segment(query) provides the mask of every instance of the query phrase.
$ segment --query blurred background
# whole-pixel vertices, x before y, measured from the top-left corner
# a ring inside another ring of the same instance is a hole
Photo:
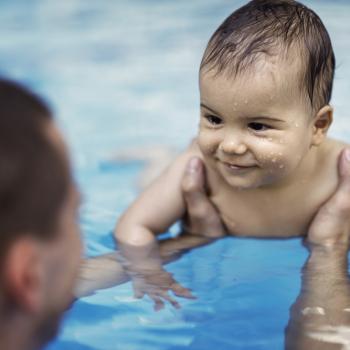
[[[135,196],[137,192],[134,182],[143,165],[136,162],[118,166],[109,160],[116,150],[149,146],[170,146],[182,150],[196,133],[199,111],[197,75],[202,53],[211,34],[230,13],[246,1],[234,0],[0,0],[0,73],[24,83],[43,96],[52,106],[71,149],[75,174],[85,199],[82,208],[81,225],[86,244],[86,251],[89,256],[114,250],[111,232],[117,218]],[[332,135],[350,142],[349,106],[350,90],[350,0],[308,0],[303,2],[320,15],[331,35],[337,60],[337,68],[332,102],[335,108],[335,120],[331,130]],[[60,339],[52,345],[52,349],[116,349],[111,334],[84,323],[98,312],[99,307],[122,293],[120,288],[110,294],[101,294],[95,299],[80,302],[68,316]],[[268,337],[272,342],[264,347],[270,350],[283,342],[283,329],[288,318],[288,309],[298,292],[299,271],[306,254],[297,241],[282,244],[237,240],[234,249],[240,248],[240,254],[262,254],[260,248],[269,244],[269,255],[277,254],[282,261],[281,249],[294,249],[291,260],[285,264],[286,271],[293,271],[294,281],[285,300],[279,294],[279,308],[272,304],[269,310],[276,310],[276,324],[279,331]],[[218,270],[212,270],[205,255],[200,265],[200,253],[194,253],[194,259],[175,266],[178,274],[186,273],[185,280],[196,281],[195,277],[204,285],[209,284],[213,286],[209,300],[223,299],[222,294],[215,295],[215,287],[229,288],[232,280],[232,268],[223,264],[222,256],[232,257],[232,245],[219,242],[213,252],[219,259],[214,261]],[[191,343],[187,328],[189,318],[195,324],[218,313],[215,302],[210,309],[192,311],[180,319],[178,313],[176,320],[187,329],[185,336],[174,342],[173,347]],[[119,295],[117,300],[123,300],[123,318],[115,318],[116,305],[102,317],[105,330],[116,332],[121,329],[127,315],[126,300]],[[267,261],[262,256],[258,263],[237,271],[240,277],[261,275],[259,268]],[[218,345],[233,329],[227,329],[227,333],[205,344]],[[149,349],[164,349],[164,341],[149,342]],[[227,325],[227,319],[214,319],[212,326]],[[128,346],[124,343],[121,349],[140,349],[136,344]],[[144,319],[130,317],[129,321],[144,324]],[[138,339],[144,339],[139,330],[132,328]],[[255,324],[251,339],[255,338],[259,327]],[[266,325],[264,317],[260,322],[262,334]],[[202,340],[209,334],[204,327],[201,332]],[[242,291],[241,297],[249,296],[249,291]],[[268,306],[266,289],[265,299],[260,301]],[[167,322],[171,322],[173,316],[167,315]],[[124,295],[131,295],[129,288]],[[118,336],[121,340],[124,336],[119,332]],[[255,286],[250,293],[256,294]],[[261,304],[257,299],[255,307]],[[148,347],[143,343],[143,350]],[[226,348],[222,343],[220,349]]]
[[[198,109],[197,71],[203,50],[210,36],[224,18],[245,1],[230,0],[157,0],[13,0],[9,1],[1,0],[0,5],[0,72],[28,84],[50,101],[64,129],[79,166],[91,163],[115,149],[127,146],[149,144],[165,144],[183,147],[196,132]],[[324,21],[332,37],[337,59],[337,70],[333,103],[336,108],[336,123],[333,131],[340,134],[345,126],[338,117],[347,114],[346,102],[350,92],[349,1],[314,0],[304,2],[316,11]]]

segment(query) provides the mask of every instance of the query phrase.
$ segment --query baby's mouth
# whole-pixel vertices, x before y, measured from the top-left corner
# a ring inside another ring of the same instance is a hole
[[[227,167],[234,170],[239,170],[250,169],[256,167],[256,165],[254,164],[246,164],[234,163],[222,161],[221,163],[225,165]]]

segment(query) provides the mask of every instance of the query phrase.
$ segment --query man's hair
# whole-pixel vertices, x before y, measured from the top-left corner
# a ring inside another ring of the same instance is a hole
[[[0,258],[4,255],[9,245],[20,235],[33,235],[39,239],[49,239],[55,237],[60,211],[68,192],[70,178],[68,165],[63,155],[50,139],[46,130],[52,117],[49,109],[41,99],[26,89],[13,82],[0,78]]]
[[[201,64],[201,69],[215,70],[217,75],[224,71],[235,76],[252,68],[258,59],[276,55],[291,55],[297,59],[300,68],[300,88],[307,93],[312,107],[316,110],[329,103],[331,98],[335,65],[335,58],[329,34],[317,14],[305,6],[293,0],[253,0],[230,15],[219,27],[212,36],[205,51]]]

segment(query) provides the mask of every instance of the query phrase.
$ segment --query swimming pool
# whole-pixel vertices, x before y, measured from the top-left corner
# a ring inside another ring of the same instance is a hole
[[[98,0],[34,1],[16,0],[0,4],[0,71],[27,83],[51,101],[72,150],[76,177],[84,196],[81,223],[88,256],[98,255],[113,250],[111,232],[116,219],[137,194],[134,182],[143,165],[136,163],[119,166],[112,164],[109,160],[114,151],[122,148],[147,145],[165,145],[183,148],[195,133],[198,111],[197,69],[202,52],[211,33],[225,16],[245,1],[205,0],[156,1],[152,0],[118,1]],[[197,349],[283,349],[284,329],[289,319],[289,308],[297,296],[300,288],[300,270],[308,255],[300,240],[262,240],[229,238],[191,252],[167,267],[183,284],[193,289],[198,297],[195,301],[182,301],[182,310],[174,310],[169,307],[155,314],[149,300],[133,300],[130,283],[100,291],[92,296],[79,300],[67,314],[59,338],[48,346],[49,350],[98,350]],[[347,101],[350,91],[350,5],[348,1],[315,1],[304,1],[322,17],[331,35],[338,63],[334,88],[335,123],[330,131],[332,135],[350,141],[350,127],[347,121]],[[172,130],[169,135],[163,130]]]

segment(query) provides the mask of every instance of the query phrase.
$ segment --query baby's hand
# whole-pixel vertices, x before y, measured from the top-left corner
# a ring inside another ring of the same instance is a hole
[[[128,271],[132,281],[135,298],[141,298],[145,295],[148,295],[155,303],[154,307],[157,312],[164,307],[164,301],[168,301],[172,306],[178,309],[180,305],[174,298],[169,295],[169,291],[173,292],[177,296],[191,299],[195,299],[190,290],[182,286],[173,278],[171,274],[164,270],[164,269],[160,267],[154,270],[132,271]]]
[[[161,259],[159,253],[158,241],[154,240],[146,244],[138,246],[123,243],[119,243],[119,249],[121,253],[117,258],[132,281],[135,297],[140,298],[147,294],[155,303],[155,310],[161,310],[164,306],[164,301],[170,302],[174,307],[179,308],[180,306],[176,300],[168,294],[169,291],[173,292],[176,296],[193,299],[194,297],[189,289],[183,287],[174,280],[171,274],[163,269]]]

